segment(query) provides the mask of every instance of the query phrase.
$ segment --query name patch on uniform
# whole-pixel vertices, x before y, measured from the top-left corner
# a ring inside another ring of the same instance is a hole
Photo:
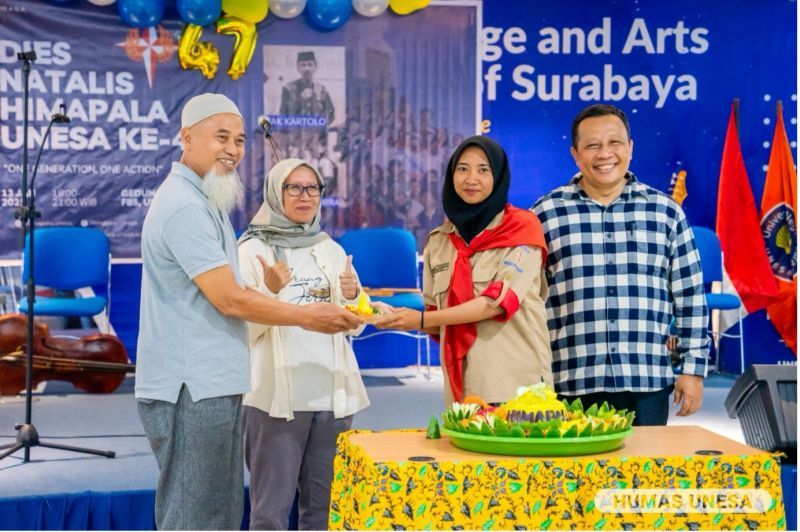
[[[437,265],[432,268],[432,274],[435,275],[443,271],[447,271],[449,268],[449,263],[442,263]]]

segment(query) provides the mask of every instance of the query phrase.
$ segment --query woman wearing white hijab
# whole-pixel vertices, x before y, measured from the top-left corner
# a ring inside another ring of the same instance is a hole
[[[288,326],[267,326],[249,323],[252,391],[244,397],[245,457],[250,474],[250,530],[286,529],[295,491],[299,491],[299,529],[326,530],[336,441],[340,433],[350,428],[353,414],[369,405],[355,357],[343,333],[328,335]],[[264,203],[239,241],[241,275],[246,285],[271,297],[299,305],[323,301],[339,304],[353,303],[361,291],[350,261],[342,248],[320,229],[320,202],[324,184],[319,172],[302,159],[285,159],[270,170],[264,186]]]

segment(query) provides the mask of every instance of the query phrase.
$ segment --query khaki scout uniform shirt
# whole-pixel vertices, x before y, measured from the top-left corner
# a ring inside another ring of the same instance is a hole
[[[470,259],[475,298],[479,296],[492,282],[501,281],[503,286],[499,297],[490,304],[498,307],[511,289],[519,300],[519,309],[508,321],[484,320],[477,323],[477,338],[464,360],[464,374],[463,379],[464,395],[476,395],[491,403],[504,402],[514,397],[517,388],[545,381],[552,385],[551,365],[552,361],[545,305],[548,288],[543,272],[541,249],[534,247],[521,246],[512,248],[497,248],[476,252]],[[426,305],[442,309],[447,307],[447,300],[456,254],[448,235],[456,230],[449,221],[430,233],[424,252],[423,294]],[[445,404],[450,404],[453,400],[449,379],[445,378]],[[502,212],[486,228],[494,228],[501,222]],[[444,326],[441,339],[444,346]]]

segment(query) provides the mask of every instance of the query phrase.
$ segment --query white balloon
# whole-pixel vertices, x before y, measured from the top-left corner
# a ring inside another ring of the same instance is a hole
[[[112,4],[117,0],[86,0],[90,3],[94,5],[101,6],[107,6]]]
[[[389,4],[389,0],[352,0],[353,9],[359,14],[365,17],[374,17],[379,15],[385,11]]]
[[[295,17],[302,13],[306,6],[306,0],[269,0],[269,10],[277,17],[285,19],[290,19]]]

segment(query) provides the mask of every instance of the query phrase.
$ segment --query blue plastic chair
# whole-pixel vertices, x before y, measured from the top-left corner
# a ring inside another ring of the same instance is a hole
[[[49,227],[36,229],[34,235],[34,280],[37,285],[60,291],[73,291],[87,287],[105,287],[105,294],[88,297],[49,297],[37,295],[34,303],[33,314],[44,316],[90,317],[105,313],[106,332],[109,322],[110,296],[110,243],[104,232],[96,228],[80,227]],[[28,264],[24,257],[30,250],[30,234],[26,237],[22,274],[23,284],[27,283],[29,275]],[[28,302],[27,295],[19,301],[19,311],[23,313],[28,312]]]
[[[338,240],[347,253],[353,256],[353,262],[362,285],[370,296],[372,301],[379,301],[395,307],[402,307],[423,310],[424,306],[422,295],[418,283],[418,263],[415,238],[408,230],[396,228],[366,228],[348,231]],[[427,376],[430,380],[430,338],[425,333],[387,330],[378,331],[351,338],[352,341],[362,340],[383,334],[397,334],[417,339],[417,369],[421,368],[422,346],[424,340],[427,364]]]
[[[738,338],[740,345],[740,364],[741,372],[745,371],[745,356],[742,307],[741,299],[735,294],[716,292],[712,292],[713,283],[722,281],[722,253],[719,239],[715,232],[707,228],[701,227],[692,227],[694,238],[700,257],[703,274],[703,282],[706,293],[706,301],[710,312],[729,310],[737,310],[739,319],[738,324],[739,330],[738,334],[718,332],[711,332],[712,338],[716,336]],[[720,362],[720,354],[717,350],[717,365],[719,370]]]

